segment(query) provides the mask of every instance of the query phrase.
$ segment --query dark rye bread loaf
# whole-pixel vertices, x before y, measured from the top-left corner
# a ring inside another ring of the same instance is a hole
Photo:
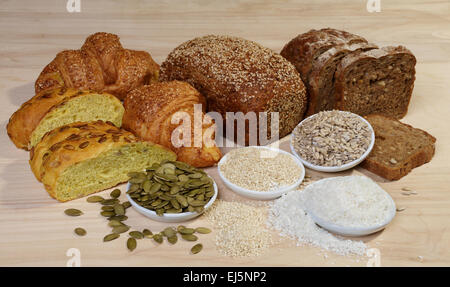
[[[313,66],[309,78],[308,93],[309,91],[309,101],[307,113],[307,116],[314,114],[320,111],[335,109],[335,103],[336,105],[334,88],[335,82],[335,74],[336,68],[340,63],[342,58],[351,53],[361,51],[365,51],[378,48],[375,44],[373,44],[362,42],[351,44],[342,44],[334,46],[323,53],[313,62]]]
[[[358,53],[352,53],[343,58],[336,70],[335,78],[336,108],[342,110],[350,111],[360,115],[366,115],[374,113],[381,114],[395,118],[401,118],[406,115],[414,85],[416,57],[406,48],[401,46],[395,47],[390,46]]]
[[[365,117],[372,126],[375,133],[375,143],[372,151],[362,164],[362,167],[376,174],[389,180],[397,180],[409,173],[414,168],[429,162],[432,158],[435,152],[435,145],[436,139],[426,132],[403,123],[395,119],[386,117],[381,115],[369,115]]]
[[[313,67],[313,62],[323,53],[334,46],[347,44],[348,45],[359,43],[367,43],[367,40],[360,36],[336,29],[326,28],[325,29],[315,30],[314,29],[302,34],[300,34],[285,45],[280,54],[294,65],[301,76],[304,83],[307,85],[309,81],[309,75]]]
[[[305,87],[298,73],[293,65],[277,53],[254,42],[237,37],[209,35],[191,40],[182,44],[173,50],[161,66],[160,80],[164,81],[179,80],[188,82],[207,98],[208,111],[220,112],[225,120],[225,112],[257,112],[279,112],[279,134],[281,138],[290,133],[293,129],[303,118],[307,103]],[[269,123],[267,134],[271,134]]]

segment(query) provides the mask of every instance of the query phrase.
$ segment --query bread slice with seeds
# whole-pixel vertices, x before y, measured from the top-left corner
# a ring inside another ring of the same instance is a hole
[[[377,48],[379,48],[374,44],[359,42],[349,45],[345,44],[341,45],[337,45],[323,53],[314,61],[312,70],[309,76],[309,103],[307,112],[307,116],[314,114],[321,111],[334,109],[336,104],[335,97],[335,72],[337,67],[340,63],[342,58],[349,54],[361,51],[365,51]]]
[[[369,115],[365,117],[372,126],[375,133],[375,143],[372,151],[362,164],[362,167],[376,174],[389,180],[397,180],[408,174],[411,170],[430,161],[435,153],[435,145],[436,139],[426,132],[403,123],[395,119],[386,117],[382,115]]]
[[[141,171],[155,163],[159,163],[164,160],[176,160],[176,154],[161,146],[148,142],[142,142],[131,133],[102,121],[95,122],[78,122],[63,126],[48,132],[36,146],[30,151],[30,166],[37,179],[42,182],[50,195],[60,201],[67,201],[81,197],[112,187],[129,179],[128,172]]]
[[[29,149],[36,145],[41,139],[45,133],[65,124],[81,121],[95,121],[99,120],[108,121],[119,127],[121,126],[124,108],[119,100],[111,94],[86,91],[82,91],[74,89],[59,88],[51,91],[44,91],[38,94],[23,104],[11,117],[7,126],[7,131],[9,136],[13,142],[18,148]]]
[[[395,47],[389,46],[358,53],[352,53],[343,58],[336,70],[335,77],[336,107],[337,109],[349,111],[360,115],[379,114],[399,119],[406,115],[414,86],[416,57],[409,50],[402,46]]]

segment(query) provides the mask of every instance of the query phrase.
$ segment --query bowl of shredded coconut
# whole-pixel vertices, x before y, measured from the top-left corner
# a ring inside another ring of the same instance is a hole
[[[287,152],[275,148],[260,146],[251,146],[249,147],[237,148],[232,150],[222,157],[218,165],[218,171],[219,175],[226,186],[235,192],[243,196],[254,199],[267,200],[274,199],[289,191],[293,190],[301,184],[305,175],[305,169],[301,161],[291,154]]]
[[[347,236],[362,236],[374,233],[383,229],[392,221],[396,213],[395,203],[389,194],[373,181],[369,178],[364,176],[344,176],[322,179],[306,187],[302,195],[304,199],[306,210],[313,220],[322,227],[336,234]]]

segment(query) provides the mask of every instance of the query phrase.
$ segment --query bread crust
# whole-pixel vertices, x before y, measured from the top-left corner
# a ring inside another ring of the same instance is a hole
[[[294,65],[300,74],[302,79],[305,84],[308,84],[309,80],[309,75],[313,67],[314,61],[323,53],[329,49],[337,45],[352,44],[363,42],[367,43],[367,40],[360,36],[340,30],[329,28],[326,28],[318,30],[313,29],[305,33],[298,35],[285,45],[280,53],[284,57]]]
[[[121,44],[118,36],[110,33],[99,32],[89,36],[80,50],[66,50],[57,54],[54,60],[45,67],[36,81],[35,86],[35,94],[60,87],[94,90],[98,92],[108,92],[121,99],[125,97],[127,92],[137,87],[152,81],[157,81],[159,72],[159,65],[154,62],[149,53],[143,51],[139,51],[124,49]]]
[[[125,111],[123,119],[123,128],[131,131],[144,140],[160,144],[174,151],[177,155],[178,160],[197,167],[202,167],[211,166],[217,163],[221,157],[221,153],[218,147],[214,145],[210,147],[206,146],[202,139],[201,147],[194,147],[194,105],[199,104],[202,108],[202,121],[204,116],[204,112],[206,108],[206,100],[199,92],[188,83],[179,81],[164,82],[155,83],[135,89],[129,93],[124,102]],[[191,143],[192,147],[183,147],[175,148],[171,139],[173,131],[180,125],[171,123],[172,117],[178,112],[185,112],[190,116],[191,124]],[[212,127],[214,123],[202,124],[202,130],[198,137],[203,138],[205,130]]]
[[[161,66],[161,81],[179,80],[188,82],[202,94],[206,97],[208,104],[207,110],[220,112],[225,120],[226,112],[272,112],[280,112],[280,128],[279,133],[281,137],[289,134],[302,118],[306,107],[306,96],[304,84],[294,66],[281,56],[269,49],[265,48],[254,42],[237,37],[209,35],[185,42],[172,51]]]
[[[57,128],[47,133],[37,145],[31,149],[29,162],[32,170],[37,179],[44,184],[45,188],[52,197],[57,198],[55,194],[57,179],[64,170],[70,166],[88,159],[96,157],[103,152],[126,144],[140,141],[137,137],[131,133],[125,130],[117,128],[111,123],[100,121],[94,122],[77,122]]]
[[[41,92],[26,102],[11,116],[7,125],[7,134],[16,146],[16,147],[28,150],[30,149],[30,140],[33,132],[43,118],[54,109],[59,107],[71,100],[77,97],[81,97],[93,94],[101,94],[107,97],[121,105],[120,101],[110,94],[104,93],[100,93],[89,91],[83,91],[74,89],[58,88],[53,90]]]
[[[410,56],[415,67],[416,59],[412,52],[405,47],[401,46],[388,46],[377,49],[374,49],[357,53],[351,53],[342,59],[336,70],[335,77],[336,78],[335,85],[335,92],[336,108],[342,110],[347,110],[345,98],[344,96],[346,91],[345,78],[346,70],[359,61],[373,61],[375,66],[378,60],[379,61],[383,60],[383,58],[395,55],[405,54]],[[415,69],[412,70],[412,84],[407,88],[406,95],[407,98],[404,106],[396,110],[392,109],[384,115],[398,119],[403,118],[407,113],[414,86],[415,74]],[[379,111],[375,111],[375,110],[370,113],[382,113]]]
[[[377,136],[376,127],[373,120],[380,119],[387,125],[390,121],[394,121],[408,128],[419,132],[429,139],[430,144],[421,148],[421,149],[412,154],[406,159],[402,161],[402,165],[392,167],[377,161],[369,156],[365,159],[361,165],[364,168],[380,176],[389,180],[397,180],[405,176],[413,169],[430,161],[434,155],[436,138],[425,131],[404,123],[402,123],[396,119],[377,114],[373,114],[364,117],[373,125],[375,131],[375,135]]]

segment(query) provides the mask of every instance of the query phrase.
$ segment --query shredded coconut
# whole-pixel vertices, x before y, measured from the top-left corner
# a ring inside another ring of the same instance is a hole
[[[297,190],[290,192],[273,202],[269,210],[268,225],[279,231],[281,236],[285,236],[295,239],[300,243],[307,243],[335,253],[341,255],[365,255],[367,247],[364,242],[341,238],[334,235],[316,225],[312,219],[304,210],[305,203],[302,194],[305,191]]]
[[[370,227],[383,224],[391,216],[393,208],[393,204],[385,191],[369,178],[362,176],[346,176],[323,179],[307,187],[304,192],[306,206],[308,206],[308,210],[321,219],[345,227]]]

